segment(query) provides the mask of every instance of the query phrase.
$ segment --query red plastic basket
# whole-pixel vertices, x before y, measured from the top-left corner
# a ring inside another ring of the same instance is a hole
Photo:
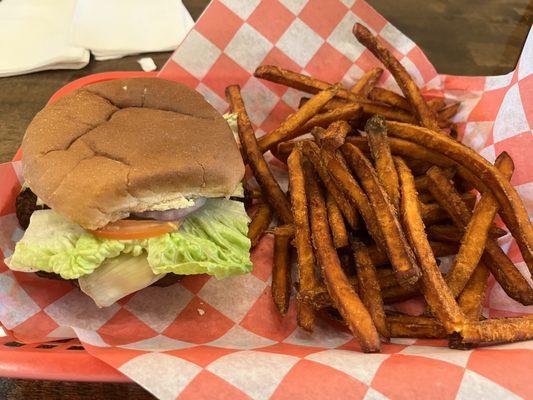
[[[19,342],[7,332],[8,336],[0,338],[0,376],[14,378],[77,381],[126,382],[130,380],[118,371],[88,353],[77,339],[68,339],[51,342],[26,344]],[[138,77],[156,76],[157,72],[119,71],[90,75],[71,82],[60,89],[51,97],[48,103],[52,103],[62,96],[77,88],[98,82],[115,79]],[[21,156],[20,148],[13,160],[19,160]]]

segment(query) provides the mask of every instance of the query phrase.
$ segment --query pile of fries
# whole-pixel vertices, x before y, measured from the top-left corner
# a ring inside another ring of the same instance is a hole
[[[302,98],[299,109],[273,130],[257,140],[237,85],[229,86],[226,91],[232,112],[237,114],[239,136],[243,158],[255,176],[260,190],[248,189],[247,194],[259,204],[250,226],[249,236],[254,247],[265,232],[274,233],[274,259],[271,296],[282,316],[287,312],[293,285],[291,281],[291,249],[296,249],[298,283],[295,282],[298,326],[311,332],[318,317],[341,320],[350,329],[364,352],[378,352],[382,341],[395,337],[422,338],[448,338],[450,347],[462,349],[478,345],[526,340],[533,337],[533,317],[483,319],[482,307],[487,281],[491,274],[511,298],[525,305],[533,305],[533,288],[495,241],[508,232],[493,224],[497,212],[516,241],[529,270],[533,273],[533,229],[522,201],[509,181],[515,167],[508,153],[501,153],[493,165],[457,140],[455,127],[451,121],[460,104],[446,105],[444,99],[425,99],[405,69],[368,29],[357,23],[353,30],[355,37],[377,57],[395,78],[405,97],[375,86],[384,70],[377,68],[370,70],[350,89],[274,66],[260,66],[255,73],[256,77],[297,89],[313,96]],[[263,156],[268,151],[288,165],[289,193],[284,193],[273,176]],[[421,296],[427,305],[424,315],[412,316],[395,312],[392,303]],[[437,257],[455,255],[451,268],[445,275],[440,271]],[[275,214],[280,226],[268,229]]]

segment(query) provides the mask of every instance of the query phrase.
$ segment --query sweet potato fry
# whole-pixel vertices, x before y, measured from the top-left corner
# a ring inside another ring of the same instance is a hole
[[[325,104],[323,112],[330,111],[332,111],[338,108],[342,108],[348,105],[356,105],[360,106],[360,104],[351,102],[349,100],[345,100],[340,98],[334,98]]]
[[[301,74],[273,65],[260,65],[254,73],[255,77],[276,83],[312,94],[316,94],[321,91],[326,90],[333,85],[332,84],[309,76]],[[336,96],[342,99],[359,103],[370,103],[371,101],[353,93],[343,88],[339,88]]]
[[[368,96],[372,100],[389,105],[390,106],[400,108],[410,113],[412,110],[411,106],[408,100],[404,97],[390,90],[378,87],[374,87],[371,91]]]
[[[367,247],[360,241],[356,239],[352,239],[351,243],[356,267],[359,291],[359,294],[364,305],[365,305],[371,316],[378,333],[385,338],[390,338],[390,333],[385,318],[385,313],[381,296],[380,285],[378,281],[375,267],[369,255]]]
[[[328,220],[332,235],[334,245],[336,249],[347,247],[349,243],[348,240],[348,233],[343,219],[342,214],[336,202],[331,193],[328,193],[326,199]]]
[[[533,338],[533,316],[528,316],[524,317],[506,318],[491,319],[483,321],[471,322],[473,321],[466,322],[460,334],[464,343],[477,343],[481,344],[498,343],[505,343],[528,340]]]
[[[438,267],[434,256],[426,236],[425,229],[418,207],[418,199],[413,176],[407,166],[400,157],[395,160],[401,183],[401,212],[404,228],[415,253],[422,272],[421,283],[421,290],[432,311],[448,333],[460,331],[465,318],[454,298],[452,293],[447,286]]]
[[[318,261],[329,293],[333,302],[359,343],[364,352],[376,352],[380,350],[380,342],[379,337],[370,315],[351,285],[342,268],[336,251],[333,245],[328,225],[325,201],[316,176],[312,173],[306,174],[306,192],[310,210],[312,239]]]
[[[350,202],[344,195],[342,190],[330,176],[326,167],[321,163],[320,151],[318,147],[314,142],[307,141],[302,144],[302,150],[309,160],[310,160],[327,190],[334,198],[348,224],[352,229],[356,229],[359,223],[359,218],[356,210]]]
[[[456,254],[459,248],[458,242],[452,242],[430,241],[430,245],[436,257],[442,257]],[[374,245],[368,247],[368,251],[373,264],[377,267],[378,266],[382,266],[388,264],[388,258],[385,252],[381,250],[378,246]]]
[[[412,141],[437,152],[441,152],[469,171],[470,175],[464,175],[458,168],[458,173],[470,182],[482,193],[489,188],[501,206],[500,215],[516,240],[525,262],[532,274],[533,272],[533,228],[526,209],[516,190],[499,170],[474,151],[453,139],[428,129],[411,125],[391,121],[387,122],[389,135]],[[483,176],[483,183],[478,177]]]
[[[454,262],[446,277],[446,282],[456,298],[463,290],[473,272],[482,256],[489,233],[491,227],[499,206],[493,195],[489,192],[483,194],[474,211],[465,231],[459,251]],[[511,177],[514,167],[512,159],[504,152],[498,158],[495,164],[506,177],[508,180]]]
[[[418,283],[410,286],[405,286],[397,285],[385,288],[381,292],[382,297],[385,304],[389,304],[403,301],[422,296],[420,288]]]
[[[470,182],[475,182],[475,186],[478,191],[483,192],[487,189],[481,179],[464,167],[440,152],[440,150],[433,151],[413,141],[393,137],[388,130],[388,138],[389,146],[393,155],[405,157],[406,163],[410,164],[409,159],[413,159],[418,160],[424,163],[428,163],[429,166],[434,165],[441,167],[454,167],[458,176],[466,178]],[[363,152],[369,152],[369,145],[366,137],[354,136],[349,136],[345,141],[358,147]],[[394,122],[387,122],[389,127]]]
[[[527,281],[521,274],[513,263],[493,239],[488,238],[485,243],[485,251],[482,257],[482,262],[486,265],[507,294],[515,300],[525,305],[529,305],[533,304],[533,290]],[[429,187],[435,198],[450,215],[455,225],[460,229],[465,230],[472,216],[472,213],[461,199],[455,189],[447,179],[437,167],[432,167],[427,173],[429,177],[434,184]]]
[[[340,120],[334,122],[329,125],[327,129],[323,129],[318,127],[312,129],[311,132],[319,146],[329,151],[334,151],[344,144],[347,135],[352,131],[352,128],[346,121]]]
[[[461,103],[457,102],[456,102],[442,109],[438,112],[438,119],[442,121],[447,121],[451,119],[452,117],[456,115],[460,107]]]
[[[400,108],[383,105],[376,103],[369,103],[365,104],[360,104],[364,115],[369,116],[376,114],[383,116],[387,120],[403,122],[408,123],[416,123],[416,118],[410,113]]]
[[[427,226],[426,230],[429,238],[432,240],[457,243],[461,242],[463,235],[463,231],[453,225],[448,225],[446,224],[442,225],[434,224],[436,225]],[[498,227],[498,231],[496,231],[494,236],[490,236],[496,239],[506,235],[508,232]]]
[[[289,140],[295,137],[295,132],[320,111],[326,103],[334,97],[337,92],[337,86],[333,86],[316,94],[297,111],[289,116],[280,126],[273,131],[265,135],[258,140],[258,144],[261,151],[264,152],[283,141]]]
[[[301,74],[273,65],[260,65],[254,73],[255,77],[297,89],[308,93],[315,94],[321,91],[325,90],[331,86],[331,84],[306,75]]]
[[[450,224],[435,224],[426,227],[426,231],[429,239],[432,240],[448,242],[456,243],[460,243],[463,235],[463,231],[459,228],[454,225]]]
[[[390,149],[388,144],[385,119],[379,115],[375,115],[368,120],[365,127],[366,131],[371,155],[374,161],[376,173],[380,182],[383,187],[396,211],[399,211],[399,180]]]
[[[420,208],[422,215],[423,220],[426,225],[431,225],[445,221],[449,220],[450,216],[447,211],[443,208],[437,203],[432,202],[430,203],[421,203]],[[470,193],[466,193],[461,196],[461,198],[469,208],[469,209],[473,209],[475,203],[476,197]]]
[[[383,243],[400,284],[408,286],[414,284],[420,276],[420,271],[416,262],[412,251],[408,244],[394,210],[384,190],[381,186],[374,170],[369,161],[358,148],[350,144],[346,144],[341,148],[351,168],[357,176],[367,195],[376,218],[377,225],[382,233]]]
[[[272,276],[272,286],[271,288],[273,301],[280,314],[284,316],[287,312],[289,304],[291,289],[291,282],[290,237],[283,235],[274,235],[274,254]]]
[[[226,88],[226,95],[233,111],[238,114],[238,130],[240,141],[246,154],[247,160],[261,188],[264,198],[272,207],[284,223],[292,223],[292,215],[288,200],[273,176],[258,146],[252,126],[248,116],[240,93],[240,89],[238,85],[233,85]]]
[[[318,281],[315,271],[315,259],[312,246],[308,211],[307,198],[305,190],[304,162],[301,151],[297,146],[292,152],[288,160],[289,185],[291,193],[291,203],[294,220],[295,234],[294,245],[296,249],[298,262],[297,264],[299,280],[298,292],[303,293],[314,290],[318,285]],[[315,317],[313,310],[309,305],[300,304],[297,308],[297,319],[299,326],[308,331],[312,331],[314,325]]]
[[[374,87],[377,83],[383,72],[382,68],[377,67],[370,70],[363,74],[356,84],[350,89],[351,92],[357,95],[364,97],[368,97],[369,93]]]
[[[357,22],[353,28],[353,32],[358,41],[371,51],[385,66],[391,72],[406,98],[408,99],[421,125],[430,129],[439,130],[437,119],[434,113],[427,105],[414,81],[402,65],[391,53],[367,28]]]
[[[376,274],[380,289],[382,290],[391,287],[398,285],[398,283],[393,270],[390,268],[376,268]],[[374,261],[370,252],[377,247],[371,247],[367,247],[370,258],[373,265],[377,267],[378,265],[374,264]]]
[[[430,109],[434,111],[432,112],[437,112],[441,110],[446,106],[445,102],[443,98],[434,98],[427,100],[427,104]]]
[[[479,263],[472,274],[465,287],[458,298],[458,303],[465,316],[468,320],[475,321],[481,320],[482,307],[487,285],[487,281],[489,276],[489,271],[483,263]]]
[[[291,139],[309,132],[315,127],[319,127],[326,128],[332,123],[340,120],[345,121],[350,121],[358,118],[362,115],[362,110],[360,106],[352,103],[348,103],[338,108],[333,109],[330,111],[319,114],[316,115],[299,128],[294,131],[294,135],[292,135]]]
[[[424,175],[416,176],[415,179],[415,185],[420,197],[420,193],[422,192],[426,192],[428,190],[428,186],[429,180],[425,174],[425,172],[424,171]],[[444,169],[443,170],[444,175],[445,174],[448,179],[452,179],[454,176],[456,171],[453,167],[449,167]]]
[[[248,234],[248,238],[250,239],[252,248],[256,246],[263,235],[268,228],[271,222],[272,218],[272,209],[268,203],[261,203],[258,207],[256,212],[253,216],[249,225]]]
[[[415,338],[438,339],[446,338],[447,336],[443,326],[435,318],[419,316],[414,316],[399,314],[387,315],[387,321],[390,329],[391,337],[406,338]]]
[[[410,299],[421,296],[420,290],[418,285],[407,287],[400,286],[397,282],[381,289],[381,294],[384,304],[389,304]],[[297,295],[299,299],[313,307],[313,309],[317,310],[329,307],[334,306],[326,287],[320,285],[315,289]],[[358,292],[359,290],[356,276],[350,276],[349,278],[350,285]],[[381,279],[379,283],[381,287]]]
[[[293,224],[287,224],[283,225],[280,225],[267,230],[266,233],[270,233],[276,235],[282,236],[286,236],[292,238],[295,236],[295,228]]]

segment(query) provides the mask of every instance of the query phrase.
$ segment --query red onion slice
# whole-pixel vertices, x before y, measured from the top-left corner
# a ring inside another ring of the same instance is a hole
[[[132,213],[132,215],[140,218],[147,219],[152,219],[162,221],[175,221],[180,220],[184,218],[191,213],[196,211],[203,206],[206,202],[207,198],[199,198],[195,200],[194,205],[186,208],[175,209],[171,209],[163,211],[155,211],[151,210],[142,212]]]

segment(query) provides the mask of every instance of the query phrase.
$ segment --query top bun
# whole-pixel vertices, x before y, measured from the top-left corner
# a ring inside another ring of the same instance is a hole
[[[24,176],[29,187],[50,207],[87,229],[97,229],[111,222],[128,217],[131,212],[143,212],[152,205],[173,200],[180,196],[218,197],[232,195],[244,174],[244,166],[232,132],[225,120],[199,93],[179,83],[156,78],[134,78],[108,81],[87,86],[73,92],[39,112],[28,127],[22,143]]]

